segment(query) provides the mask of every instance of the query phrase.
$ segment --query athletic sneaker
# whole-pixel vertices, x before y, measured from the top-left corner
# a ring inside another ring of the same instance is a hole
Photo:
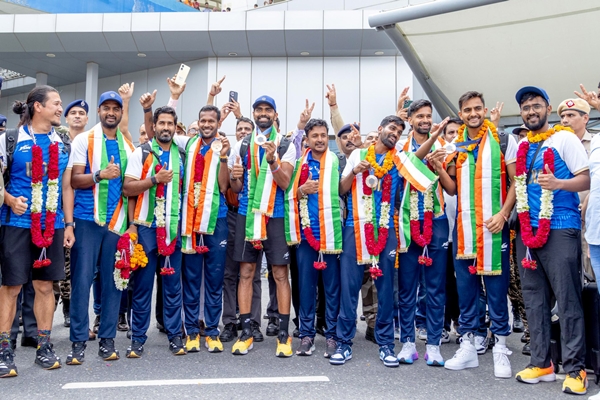
[[[221,352],[223,351],[223,346],[219,338],[220,337],[215,335],[213,336],[206,336],[205,341],[205,345],[208,350],[208,352],[212,353]]]
[[[277,340],[276,356],[284,358],[293,356],[292,343],[292,338],[285,330],[280,330],[276,342]]]
[[[246,355],[253,347],[253,343],[254,339],[251,330],[247,328],[242,331],[241,335],[233,346],[232,349],[232,354],[237,355]]]
[[[134,340],[127,349],[126,353],[126,357],[129,358],[141,358],[143,354],[144,349],[142,343]]]
[[[416,335],[419,340],[427,340],[427,332],[426,328],[419,328],[417,329],[417,333]]]
[[[494,367],[494,373],[495,377],[500,378],[505,378],[507,379],[512,377],[512,371],[510,362],[508,358],[512,353],[506,346],[499,343],[496,343],[493,349]]]
[[[187,354],[186,348],[183,344],[182,339],[180,336],[175,336],[174,338],[169,341],[169,348],[172,353],[173,354],[178,356]]]
[[[343,365],[347,361],[352,360],[352,350],[351,346],[344,344],[338,344],[338,346],[335,353],[331,356],[329,360],[331,365]]]
[[[581,370],[568,373],[563,384],[562,390],[566,393],[572,394],[583,395],[587,393],[587,389],[588,385],[587,375],[585,370]]]
[[[530,364],[525,369],[521,371],[516,374],[516,380],[520,382],[531,384],[536,384],[540,382],[553,382],[556,380],[556,376],[554,372],[554,367],[552,363],[548,368],[542,368],[536,367]]]
[[[399,362],[390,346],[386,345],[382,346],[380,346],[379,351],[379,357],[380,359],[386,367],[394,368],[399,366]]]
[[[99,350],[98,355],[102,357],[104,361],[119,360],[119,351],[115,350],[114,341],[113,339],[101,339],[99,343]]]
[[[186,341],[186,345],[185,345],[187,352],[199,352],[200,350],[200,334],[198,333],[191,333],[193,334],[187,336]]]
[[[337,342],[332,338],[330,338],[326,340],[326,350],[324,354],[324,357],[329,359],[336,352],[337,348]]]
[[[17,368],[14,362],[14,354],[11,348],[7,348],[9,349],[0,350],[0,378],[12,377],[16,377],[18,375]]]
[[[84,362],[85,350],[87,346],[85,342],[72,342],[72,348],[66,359],[66,365],[80,365]]]
[[[489,344],[489,338],[486,336],[475,336],[474,339],[474,346],[478,355],[482,355],[485,354],[488,348]]]
[[[470,337],[472,338],[472,334],[468,336],[463,336],[461,339],[461,343],[459,348],[456,352],[453,358],[445,362],[444,367],[450,370],[462,370],[468,368],[474,368],[479,366],[477,354],[475,347],[471,342]]]
[[[448,331],[444,329],[442,331],[441,338],[441,342],[442,344],[451,342],[450,341],[450,335]]]
[[[400,353],[398,354],[397,359],[399,363],[408,364],[413,364],[414,361],[418,359],[418,354],[415,343],[407,341],[407,342],[403,343],[402,349]]]
[[[38,347],[36,352],[36,356],[35,363],[39,365],[43,368],[47,370],[56,369],[61,367],[61,361],[59,357],[55,353],[53,349],[53,343],[47,342]]]
[[[296,350],[296,355],[301,356],[311,356],[313,351],[315,350],[314,340],[311,338],[306,336],[301,339],[300,347]]]
[[[444,360],[440,352],[439,346],[435,345],[428,345],[430,344],[426,345],[426,351],[425,358],[427,365],[432,366],[444,366]]]

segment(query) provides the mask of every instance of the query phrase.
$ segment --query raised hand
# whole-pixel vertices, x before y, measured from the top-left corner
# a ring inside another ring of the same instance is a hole
[[[222,123],[228,116],[231,112],[231,104],[233,103],[226,103],[222,106],[221,111],[221,117],[220,122]]]
[[[313,101],[312,106],[309,106],[309,101],[310,100],[306,99],[306,104],[305,108],[300,115],[300,118],[297,126],[299,131],[300,130],[304,130],[306,123],[310,120],[315,104]]]
[[[267,161],[271,161],[275,159],[275,152],[277,148],[276,143],[272,141],[268,141],[263,145],[262,146],[265,151],[265,157]]]
[[[544,170],[545,173],[538,175],[538,182],[541,188],[547,190],[556,190],[560,188],[560,184],[559,179],[557,179],[546,163]]]
[[[397,107],[397,114],[400,110],[405,109],[404,106],[405,101],[410,100],[410,96],[408,94],[410,87],[405,87],[401,93],[398,100]]]
[[[318,193],[319,187],[319,181],[317,180],[313,180],[312,177],[312,173],[309,173],[309,176],[307,180],[300,188],[302,192],[303,193],[308,195],[309,194],[314,194]]]
[[[151,108],[156,99],[157,90],[154,90],[151,95],[149,92],[148,92],[144,94],[140,97],[140,103],[144,109],[146,109]]]
[[[176,83],[175,82],[175,76],[172,78],[167,78],[167,81],[171,95],[171,98],[175,100],[179,99],[179,98],[184,91],[186,87],[186,83],[184,82],[181,86]]]
[[[579,91],[574,91],[574,94],[578,96],[580,98],[588,102],[588,103],[591,107],[596,108],[599,112],[600,110],[600,100],[597,93],[593,91],[588,92],[582,83],[581,85],[580,83],[580,88],[582,92],[582,93],[577,92]]]
[[[360,128],[360,125],[355,122],[354,123],[350,125],[351,129],[351,131],[348,136],[348,140],[355,145],[356,148],[361,148],[363,144],[361,136],[359,131],[356,127],[357,124]]]
[[[226,75],[224,75],[221,79],[211,85],[211,88],[209,94],[214,97],[215,96],[219,94],[222,90],[221,85],[225,79],[226,77]]]
[[[129,101],[131,98],[133,94],[134,90],[134,82],[130,83],[132,84],[126,83],[124,84],[119,87],[118,92],[121,97],[123,101]]]
[[[105,179],[111,180],[116,179],[121,177],[120,165],[114,163],[114,156],[111,156],[110,162],[109,163],[105,169],[101,170],[100,174],[100,178]]]
[[[492,109],[490,113],[490,119],[493,124],[497,127],[499,126],[502,110],[504,105],[504,102],[496,102],[496,107],[492,108]]]
[[[239,155],[236,157],[236,161],[231,171],[231,173],[230,177],[232,180],[236,180],[244,178],[243,177],[244,172],[244,168],[241,163],[241,159]]]
[[[449,117],[446,117],[443,121],[438,124],[433,124],[433,125],[430,132],[430,137],[433,137],[437,139],[439,136],[443,131],[449,120]]]
[[[173,170],[168,170],[167,167],[167,163],[164,163],[163,167],[156,173],[155,178],[158,183],[169,183],[172,181],[173,175]]]
[[[332,85],[326,85],[328,90],[325,96],[327,100],[330,107],[333,106],[337,105],[336,89],[334,84],[330,84]]]
[[[222,157],[226,157],[228,154],[231,147],[230,144],[229,139],[228,141],[227,137],[220,137],[219,140],[221,141],[222,145],[222,149],[220,153],[221,158]]]
[[[354,167],[352,171],[354,175],[357,175],[362,173],[370,169],[371,168],[371,164],[367,161],[366,160],[362,160],[359,164]]]

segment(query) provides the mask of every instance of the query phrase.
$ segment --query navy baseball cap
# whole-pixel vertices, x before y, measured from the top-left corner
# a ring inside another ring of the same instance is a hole
[[[123,105],[122,99],[120,95],[117,93],[113,91],[109,91],[102,94],[101,95],[98,103],[98,107],[99,107],[105,102],[110,100],[115,101],[122,107]]]
[[[544,89],[538,87],[532,86],[528,86],[521,88],[516,94],[516,100],[519,105],[521,104],[521,101],[524,94],[529,93],[534,93],[545,99],[548,104],[550,104],[550,99],[547,93]]]
[[[275,101],[272,97],[268,96],[264,95],[266,96],[261,96],[258,98],[256,100],[253,104],[252,108],[254,109],[260,104],[267,104],[273,108],[276,112],[276,105]]]
[[[344,134],[347,133],[351,132],[351,124],[345,124],[340,130],[337,135],[339,137]],[[360,126],[356,124],[354,124],[354,126],[360,133]]]
[[[86,113],[87,114],[89,110],[89,106],[88,105],[83,99],[79,99],[72,102],[68,104],[64,111],[64,116],[66,117],[72,107],[78,107],[84,109]]]
[[[0,114],[0,128],[5,128],[7,123],[7,119],[5,115]]]

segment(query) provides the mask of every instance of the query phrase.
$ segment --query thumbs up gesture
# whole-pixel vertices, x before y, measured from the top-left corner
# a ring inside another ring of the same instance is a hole
[[[236,156],[236,161],[231,171],[231,175],[230,176],[231,180],[235,181],[243,178],[244,170],[244,168],[241,162],[241,160],[240,155]]]
[[[560,181],[562,180],[556,178],[548,165],[549,164],[545,164],[544,169],[544,173],[540,173],[538,176],[538,182],[542,189],[549,190],[555,190],[560,189]]]
[[[313,174],[309,172],[309,176],[307,180],[300,188],[303,193],[307,195],[309,194],[313,194],[318,193],[319,188],[319,184],[318,180],[313,180],[312,175]]]
[[[121,173],[119,164],[115,164],[114,160],[114,156],[111,156],[110,162],[109,163],[106,168],[102,170],[100,174],[100,178],[105,179],[111,180],[116,179],[121,177]]]
[[[158,183],[169,183],[172,181],[173,177],[173,170],[168,170],[167,167],[167,163],[164,163],[163,167],[156,173],[155,178]]]

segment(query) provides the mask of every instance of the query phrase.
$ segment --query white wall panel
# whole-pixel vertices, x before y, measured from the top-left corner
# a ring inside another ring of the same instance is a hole
[[[323,118],[323,104],[325,92],[323,81],[323,58],[288,58],[288,65],[287,96],[287,124],[282,126],[282,132],[285,131],[295,130],[300,114],[304,110],[306,103],[307,98],[310,104],[315,103],[315,107],[312,114],[313,118]]]
[[[267,95],[271,97],[275,100],[282,128],[288,126],[286,117],[287,111],[286,98],[287,100],[287,59],[282,57],[274,57],[272,58],[252,58],[252,89],[251,98],[253,101],[260,96]]]
[[[218,58],[216,65],[218,80],[225,76],[227,77],[222,84],[222,91],[217,97],[214,104],[220,108],[229,101],[229,92],[234,91],[238,93],[238,101],[240,105],[241,114],[252,119],[251,106],[253,101],[251,89],[252,79],[252,61],[250,57],[242,58],[235,58],[230,57],[226,58]],[[236,119],[231,113],[220,128],[233,139],[235,136],[235,131]]]
[[[340,112],[345,123],[359,122],[360,116],[360,59],[356,57],[348,57],[330,58],[326,57],[324,60],[324,68],[323,97],[326,93],[326,85],[335,84],[337,93],[337,102]],[[329,107],[327,102],[324,98],[324,106],[323,114],[326,120],[330,123],[330,116]]]
[[[187,126],[197,119],[199,109],[205,104],[206,98],[208,91],[206,80],[206,76],[208,71],[208,64],[207,60],[199,60],[185,64],[190,66],[190,72],[186,81],[186,89],[180,99],[180,104],[177,111],[179,119]]]
[[[360,111],[361,133],[364,135],[370,131],[375,130],[384,117],[391,114],[395,114],[395,106],[397,101],[396,94],[396,62],[395,57],[385,57],[367,58],[363,57],[360,61]]]

